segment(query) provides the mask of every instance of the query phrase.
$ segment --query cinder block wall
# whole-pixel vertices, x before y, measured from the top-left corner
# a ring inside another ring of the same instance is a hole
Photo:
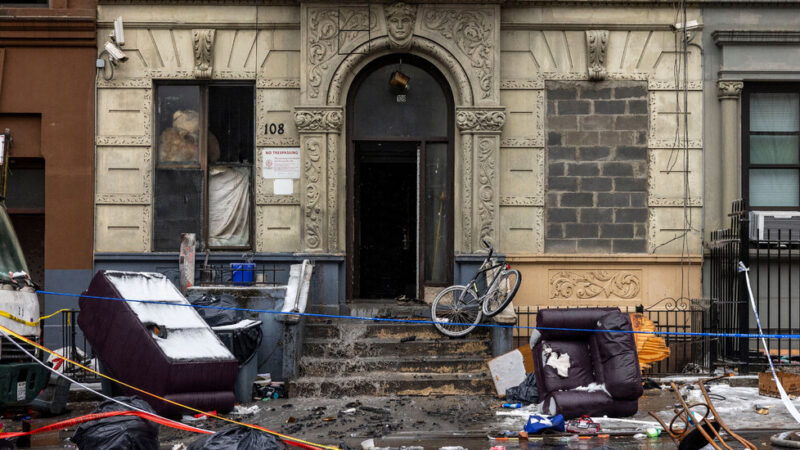
[[[545,251],[553,253],[645,253],[647,249],[647,141],[648,121],[647,84],[643,82],[612,81],[608,82],[550,82],[546,84],[547,108],[547,141],[546,228]]]

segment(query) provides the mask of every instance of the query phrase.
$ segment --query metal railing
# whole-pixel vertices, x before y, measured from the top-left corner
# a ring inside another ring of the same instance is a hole
[[[621,307],[620,310],[627,313],[640,313],[655,323],[656,331],[667,332],[701,332],[706,319],[707,309],[703,302],[697,300],[665,298],[653,305],[646,307],[641,305],[633,307]],[[679,373],[697,373],[710,371],[710,362],[708,358],[709,339],[705,337],[687,336],[667,336],[662,336],[671,354],[667,359],[653,363],[651,367],[645,370],[646,375],[659,375]],[[517,326],[524,327],[534,327],[536,323],[536,315],[540,309],[550,308],[545,306],[523,306],[514,308],[517,314]],[[515,348],[528,344],[531,329],[517,328],[514,335]]]

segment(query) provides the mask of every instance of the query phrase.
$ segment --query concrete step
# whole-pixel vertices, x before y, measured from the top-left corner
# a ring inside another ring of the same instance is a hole
[[[430,320],[431,309],[430,305],[417,302],[407,303],[400,303],[393,300],[377,300],[369,303],[361,302],[344,305],[344,310],[341,315],[356,317],[379,318],[417,319]],[[331,320],[345,320],[343,319],[328,319],[324,317],[308,317],[307,322],[315,322]],[[319,312],[312,308],[309,312]]]
[[[375,372],[362,375],[338,378],[324,377],[301,377],[289,383],[289,397],[334,397],[364,395],[386,396],[393,395],[409,396],[444,395],[487,395],[495,393],[494,387],[490,377],[482,374],[399,373],[389,372]]]
[[[381,371],[399,373],[480,373],[489,374],[486,358],[465,356],[446,356],[436,355],[424,357],[415,356],[407,357],[388,358],[384,356],[347,359],[337,358],[302,357],[300,364],[300,372],[301,376],[318,377],[332,377],[358,375],[362,375],[367,372],[377,372]]]
[[[315,322],[306,324],[305,333],[306,338],[324,338],[333,339],[354,338],[380,338],[390,340],[397,340],[413,336],[417,339],[442,340],[448,340],[453,339],[442,334],[431,324],[396,323],[378,322],[342,323],[330,323]],[[490,331],[488,327],[478,327],[468,337],[475,338],[485,338],[489,336]]]
[[[303,345],[303,356],[316,357],[339,357],[343,358],[389,356],[401,357],[406,356],[453,355],[489,357],[491,353],[489,340],[472,338],[441,340],[443,339],[418,339],[407,342],[401,342],[395,339],[389,340],[378,338],[367,338],[355,340],[342,340],[319,338],[306,338]]]

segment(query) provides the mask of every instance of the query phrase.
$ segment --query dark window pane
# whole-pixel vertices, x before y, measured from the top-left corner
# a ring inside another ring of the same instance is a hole
[[[426,147],[425,176],[425,243],[426,247],[425,258],[425,281],[440,282],[445,282],[449,279],[447,273],[449,258],[448,251],[449,234],[448,219],[449,213],[447,147],[447,143],[429,143]]]
[[[750,169],[749,174],[750,196],[749,200],[751,206],[758,207],[795,207],[800,206],[800,180],[797,169]]]
[[[202,212],[203,172],[199,170],[157,169],[155,176],[155,195],[154,214],[153,243],[155,251],[165,251],[178,252],[182,233],[196,233],[198,240],[202,240]]]
[[[156,125],[156,131],[158,138],[158,167],[200,167],[200,140],[201,136],[200,121],[200,87],[196,85],[167,85],[158,87],[157,96]]]
[[[750,135],[750,160],[751,164],[798,164],[800,161],[798,157],[798,136],[777,135],[773,136],[767,135]]]
[[[414,136],[431,137],[436,136],[443,137],[448,135],[447,123],[448,117],[447,105],[449,101],[442,87],[433,76],[421,68],[405,63],[400,66],[397,61],[377,69],[366,77],[359,87],[354,100],[354,131],[356,139],[360,138],[382,136],[394,136],[403,137]],[[392,73],[398,69],[409,77],[408,90],[400,92],[390,86],[389,81]],[[398,101],[398,95],[404,95],[404,101]]]
[[[254,102],[252,86],[210,86],[209,90],[208,137],[208,155],[209,165],[224,162],[251,164],[254,158]]]

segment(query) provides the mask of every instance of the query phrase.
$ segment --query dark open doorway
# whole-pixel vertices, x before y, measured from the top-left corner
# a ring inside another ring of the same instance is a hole
[[[356,76],[348,95],[347,112],[347,183],[348,203],[347,226],[347,298],[355,300],[362,299],[423,298],[428,287],[442,287],[453,283],[453,114],[454,106],[452,93],[446,80],[435,66],[420,58],[405,53],[383,56],[368,65]],[[396,79],[399,71],[407,83],[407,88],[400,88],[389,82]]]
[[[353,294],[358,298],[393,298],[402,295],[412,298],[416,297],[417,221],[417,143],[404,141],[366,142],[355,142],[356,179],[354,205],[356,280]]]

